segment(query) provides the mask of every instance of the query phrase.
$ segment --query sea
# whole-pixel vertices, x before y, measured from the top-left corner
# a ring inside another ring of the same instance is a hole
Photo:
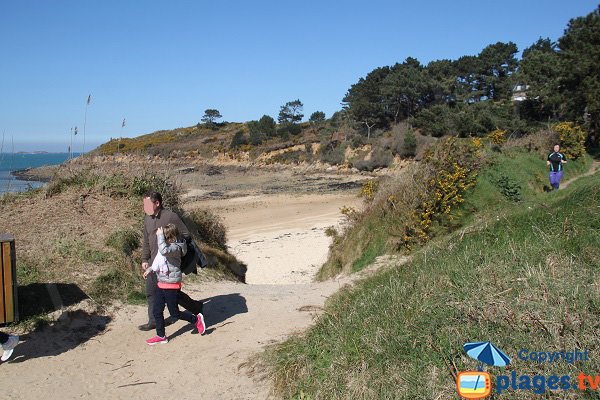
[[[69,159],[70,156],[75,157],[80,154],[58,153],[4,153],[0,155],[0,194],[8,192],[19,192],[41,187],[45,184],[44,182],[30,181],[26,181],[20,180],[11,175],[11,171],[15,171],[43,166],[60,164]]]

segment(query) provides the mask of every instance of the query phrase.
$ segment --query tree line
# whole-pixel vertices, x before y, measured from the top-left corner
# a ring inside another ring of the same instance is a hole
[[[465,136],[482,136],[496,129],[502,129],[514,135],[523,135],[546,124],[562,121],[571,121],[583,127],[588,135],[588,142],[598,146],[600,102],[600,6],[586,16],[571,19],[563,35],[557,42],[542,37],[523,51],[521,59],[517,59],[518,49],[516,44],[499,42],[487,46],[477,55],[466,55],[454,60],[435,60],[423,66],[416,58],[408,57],[404,62],[376,68],[350,87],[343,98],[343,108],[327,120],[324,112],[316,111],[309,118],[310,125],[322,125],[327,121],[330,125],[351,127],[370,139],[373,131],[383,131],[405,120],[423,134],[438,137],[446,135]],[[281,106],[277,120],[267,115],[247,123],[250,134],[248,138],[241,134],[234,143],[258,145],[268,138],[276,136],[285,138],[302,133],[303,103],[298,98]],[[216,120],[223,117],[217,109],[206,109],[202,122],[216,127]]]
[[[599,125],[600,95],[600,7],[586,16],[572,19],[558,42],[541,38],[523,51],[522,58],[517,60],[517,44],[499,42],[485,47],[477,56],[463,56],[455,60],[437,60],[423,66],[417,59],[409,57],[403,63],[376,68],[350,87],[343,99],[345,111],[369,136],[372,129],[386,129],[402,120],[408,120],[424,133],[436,136],[451,134],[462,136],[484,134],[496,128],[506,129],[515,133],[524,133],[543,122],[573,121],[584,126],[596,144]]]

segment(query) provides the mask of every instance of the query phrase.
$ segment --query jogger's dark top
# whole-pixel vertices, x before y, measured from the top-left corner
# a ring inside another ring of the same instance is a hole
[[[559,152],[553,152],[549,154],[547,159],[550,163],[550,172],[558,172],[563,170],[562,161],[566,161],[566,158],[564,154]]]

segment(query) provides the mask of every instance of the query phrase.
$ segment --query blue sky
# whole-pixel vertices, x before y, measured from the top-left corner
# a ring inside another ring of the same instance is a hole
[[[424,64],[436,59],[455,59],[464,55],[476,55],[490,43],[513,41],[521,51],[541,37],[556,40],[562,35],[570,19],[588,14],[597,7],[597,1],[578,0],[434,1],[411,2],[380,0],[335,2],[326,0],[294,2],[256,0],[252,1],[56,0],[5,0],[0,3],[0,135],[4,135],[4,150],[26,150],[66,151],[70,140],[70,128],[79,126],[74,151],[82,151],[87,96],[91,93],[92,101],[87,110],[85,151],[89,150],[113,137],[132,137],[158,130],[196,125],[208,107],[219,109],[225,121],[236,122],[258,119],[265,114],[276,117],[282,104],[297,99],[303,101],[305,118],[315,111],[324,111],[328,117],[341,108],[340,103],[349,87],[375,68],[415,57]],[[121,131],[123,117],[127,124]]]

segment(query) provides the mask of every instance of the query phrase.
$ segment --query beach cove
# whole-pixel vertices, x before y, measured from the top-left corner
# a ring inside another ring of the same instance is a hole
[[[247,362],[265,348],[307,328],[321,311],[326,299],[346,283],[345,278],[319,283],[313,283],[314,274],[325,260],[331,239],[324,231],[329,227],[340,227],[345,222],[340,207],[361,207],[363,199],[357,196],[360,185],[369,176],[284,169],[266,170],[211,165],[187,167],[170,165],[169,170],[186,170],[175,178],[181,189],[184,209],[208,208],[221,216],[227,229],[229,251],[248,265],[247,284],[228,281],[212,282],[189,282],[185,284],[186,291],[194,298],[204,300],[208,331],[201,337],[192,334],[182,321],[169,328],[170,343],[166,346],[149,347],[144,344],[147,334],[135,328],[147,318],[145,305],[117,305],[107,313],[92,313],[90,300],[61,307],[50,316],[56,321],[44,328],[24,335],[13,359],[0,369],[0,375],[5,381],[5,399],[36,398],[50,391],[64,398],[126,398],[197,397],[197,387],[202,387],[201,397],[248,399],[269,398],[270,385]],[[64,229],[79,229],[84,236],[93,228],[93,213],[75,211],[79,218],[69,217],[75,225]],[[91,198],[86,201],[89,209],[102,214],[119,207],[117,202],[103,204],[101,198]],[[15,220],[9,230],[25,232],[29,227],[25,221]],[[31,210],[33,219],[48,218],[53,210]],[[22,254],[23,238],[17,234],[17,258]],[[162,367],[148,376],[148,368],[159,363]],[[105,224],[118,224],[118,213]],[[77,274],[87,274],[85,265]],[[63,294],[58,297],[68,304]]]

